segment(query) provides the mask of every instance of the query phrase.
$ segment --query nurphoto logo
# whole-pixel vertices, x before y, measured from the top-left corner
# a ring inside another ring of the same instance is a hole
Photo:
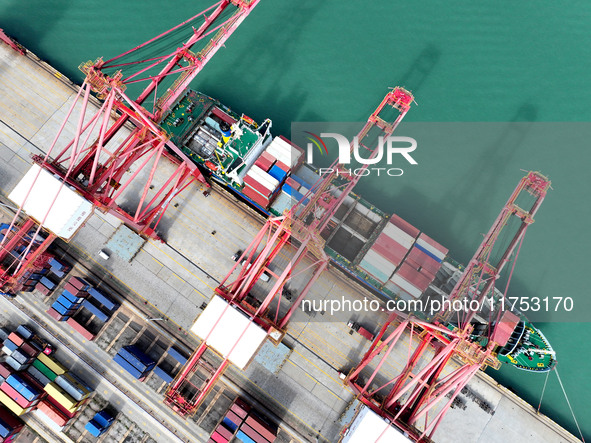
[[[379,137],[376,149],[371,154],[368,158],[363,158],[360,152],[360,145],[358,136],[353,137],[352,141],[340,133],[320,133],[320,137],[312,132],[304,131],[310,135],[308,139],[306,160],[308,164],[313,164],[315,148],[323,155],[328,155],[328,150],[324,139],[329,138],[336,140],[338,147],[338,165],[350,165],[353,158],[360,167],[353,169],[344,169],[332,167],[319,169],[320,175],[334,173],[338,174],[343,173],[359,176],[378,175],[400,176],[404,173],[403,169],[396,167],[390,167],[400,160],[400,156],[411,165],[419,164],[410,154],[418,147],[415,139],[410,137],[398,136]],[[378,167],[373,165],[383,164],[384,158],[388,167]]]

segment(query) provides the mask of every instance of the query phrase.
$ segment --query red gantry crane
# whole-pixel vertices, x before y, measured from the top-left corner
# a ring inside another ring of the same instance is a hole
[[[439,319],[431,324],[411,316],[405,317],[392,312],[361,361],[347,376],[346,381],[356,394],[358,399],[374,414],[392,423],[414,441],[425,441],[432,436],[456,397],[479,369],[489,366],[496,367],[500,364],[493,353],[496,348],[505,345],[513,329],[505,327],[505,323],[514,325],[511,312],[499,310],[488,319],[489,324],[488,339],[486,343],[472,339],[472,321],[478,310],[470,308],[481,304],[485,298],[498,301],[506,294],[511,277],[507,281],[505,291],[501,293],[495,290],[495,283],[506,264],[513,258],[512,272],[527,227],[532,223],[551,183],[547,178],[537,172],[529,172],[520,182],[505,205],[449,296],[451,301],[465,299],[468,309],[456,312],[441,312]],[[408,356],[400,373],[393,378],[380,376],[380,370],[395,346],[406,346],[405,333],[408,333]],[[509,226],[512,231],[506,248],[499,243],[500,233],[506,234]],[[376,441],[397,429],[385,424]],[[453,357],[462,363],[456,368],[447,365]],[[452,329],[446,326],[451,323],[458,325]],[[472,299],[479,302],[471,304]]]
[[[169,136],[158,124],[164,114],[178,99],[198,73],[261,0],[222,0],[186,21],[148,41],[110,60],[85,63],[80,67],[87,77],[73,100],[64,120],[46,154],[32,157],[35,163],[16,198],[19,208],[11,224],[0,227],[0,286],[6,295],[13,295],[24,287],[27,279],[35,271],[45,266],[50,257],[45,250],[57,236],[67,240],[92,212],[81,203],[69,220],[50,223],[56,211],[70,211],[72,203],[65,194],[70,189],[100,210],[114,215],[143,236],[158,238],[156,229],[171,201],[195,180],[208,184],[197,167],[169,140]],[[129,97],[125,91],[137,83],[147,84],[135,100]],[[92,92],[104,100],[98,110],[90,104]],[[71,132],[75,135],[65,146],[59,138]],[[153,54],[171,46],[175,46],[174,50],[161,55]],[[159,177],[168,174],[163,183],[153,180],[158,169]],[[55,230],[67,229],[67,235],[56,234]],[[24,222],[20,221],[23,208],[27,215]],[[56,178],[52,181],[45,172]],[[43,232],[44,223],[49,235]]]
[[[284,335],[288,322],[317,279],[328,266],[328,258],[324,251],[322,232],[345,198],[362,176],[344,174],[336,160],[330,172],[319,179],[310,192],[282,217],[270,218],[216,290],[212,300],[201,314],[191,329],[203,341],[169,387],[165,395],[165,403],[182,416],[193,414],[207,395],[227,366],[232,363],[242,370],[248,364],[267,337],[278,343]],[[409,109],[413,95],[400,87],[389,92],[358,134],[359,146],[366,150],[368,159],[378,154],[380,136],[385,138],[391,135]],[[285,284],[306,273],[306,284],[293,301],[283,297]],[[257,297],[252,292],[264,272],[273,277],[271,288]],[[291,258],[279,273],[272,264],[279,254]],[[382,115],[393,111],[396,115],[394,120],[388,123]],[[212,350],[217,356],[217,363],[213,364],[211,356],[207,359],[206,350]]]

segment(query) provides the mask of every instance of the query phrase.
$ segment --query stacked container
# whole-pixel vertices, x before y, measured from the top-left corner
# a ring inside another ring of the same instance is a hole
[[[75,295],[65,288],[61,294],[53,304],[49,310],[47,311],[49,315],[59,321],[66,321],[77,311],[85,297],[85,295]]]
[[[113,359],[117,363],[121,366],[131,375],[138,380],[143,381],[147,375],[155,366],[156,362],[140,350],[135,345],[123,346]]]
[[[66,273],[71,270],[71,266],[62,262],[54,257],[52,257],[44,268],[37,270],[30,275],[25,282],[23,289],[24,292],[30,292],[35,289],[46,296],[50,294],[57,285],[54,280],[58,280],[64,277]]]
[[[270,204],[280,192],[281,186],[288,178],[293,168],[300,164],[303,157],[303,151],[299,148],[293,145],[283,137],[275,137],[266,149],[259,157],[255,163],[248,171],[244,179],[244,187],[242,191],[247,197],[260,206],[265,209],[269,208]]]
[[[234,437],[238,440],[247,443],[267,443],[275,441],[277,433],[277,427],[269,424],[268,422],[252,411],[251,407],[238,397],[210,437],[209,442],[224,443],[231,441]]]
[[[404,259],[419,233],[418,229],[396,215],[393,215],[370,249],[366,252],[358,267],[364,272],[383,284],[388,288],[390,278],[396,269]]]
[[[103,410],[98,412],[85,426],[85,428],[89,433],[95,437],[98,437],[106,432],[106,430],[110,427],[114,420],[114,417],[107,412]]]
[[[33,361],[41,351],[41,348],[35,341],[31,340],[32,336],[28,335],[27,330],[23,328],[19,331],[10,333],[3,343],[2,351],[7,355],[6,364],[18,371],[26,369]]]
[[[20,431],[24,427],[24,423],[8,409],[0,405],[0,442],[8,442],[13,441],[13,439]]]

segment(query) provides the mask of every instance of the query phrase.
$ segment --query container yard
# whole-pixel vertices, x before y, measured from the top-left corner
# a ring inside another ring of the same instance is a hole
[[[400,317],[386,311],[343,313],[326,320],[325,313],[299,310],[302,299],[411,300],[461,296],[456,292],[465,274],[436,240],[394,214],[386,215],[351,192],[354,178],[337,190],[331,180],[319,180],[312,169],[302,165],[304,151],[281,136],[272,137],[270,119],[260,125],[199,93],[179,91],[163,99],[173,112],[154,118],[179,133],[178,147],[164,155],[164,134],[137,109],[113,116],[110,111],[123,92],[105,98],[110,104],[96,137],[105,137],[108,123],[122,131],[101,148],[113,150],[120,140],[129,159],[139,145],[159,148],[153,169],[146,171],[136,164],[97,166],[101,150],[77,171],[83,175],[92,171],[88,180],[69,179],[70,170],[42,160],[53,134],[65,129],[77,135],[85,122],[60,124],[67,107],[76,104],[98,112],[102,102],[90,98],[90,84],[78,89],[30,53],[26,56],[2,44],[0,57],[8,67],[0,77],[36,114],[10,115],[10,130],[1,133],[1,176],[3,237],[5,329],[0,400],[15,418],[0,418],[8,442],[23,429],[16,417],[48,441],[60,441],[62,434],[78,441],[93,441],[96,436],[114,441],[212,441],[216,442],[363,441],[375,430],[375,441],[459,441],[508,439],[506,426],[534,441],[578,441],[575,437],[478,370],[496,364],[496,350],[506,344],[511,333],[494,335],[490,345],[475,347],[469,326],[446,328],[434,316]],[[412,95],[398,87],[388,94],[364,130],[376,127],[390,134],[409,108]],[[425,397],[437,420],[431,423],[415,421],[426,411],[401,400],[423,375],[446,386],[441,396]],[[394,409],[377,407],[374,389],[416,370],[416,381],[395,383],[391,395],[401,399]],[[519,185],[537,198],[532,210],[534,214],[550,182],[532,172]],[[539,369],[550,370],[556,359],[549,344],[548,358],[536,357]],[[381,120],[379,111],[388,105],[400,114],[391,124]],[[447,353],[428,345],[421,330],[443,342]],[[238,8],[240,20],[228,24],[232,30],[257,2],[247,2]],[[103,174],[109,166],[114,168],[98,182],[101,192],[92,189],[95,173]],[[144,187],[128,185],[137,178],[149,178]],[[410,416],[399,420],[395,412],[408,407]],[[293,225],[283,215],[295,204]],[[225,37],[204,49],[206,54],[225,42]],[[48,192],[55,199],[27,199]],[[202,160],[210,170],[194,169]],[[463,345],[450,346],[453,335]],[[371,361],[383,351],[380,364]],[[10,330],[17,317],[22,323]]]

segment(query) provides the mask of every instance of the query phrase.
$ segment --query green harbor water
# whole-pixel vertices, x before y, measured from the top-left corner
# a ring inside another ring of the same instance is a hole
[[[590,376],[591,331],[588,321],[591,306],[587,281],[591,240],[589,233],[591,180],[588,169],[591,164],[591,91],[588,86],[591,63],[591,3],[582,1],[550,2],[425,2],[306,0],[295,2],[264,0],[194,81],[194,87],[257,119],[273,118],[274,132],[288,135],[293,121],[364,121],[391,86],[401,85],[413,91],[417,100],[405,120],[427,129],[416,133],[418,165],[397,179],[362,179],[358,192],[387,212],[396,212],[449,248],[451,256],[466,264],[525,170],[539,170],[550,177],[554,185],[532,227],[528,230],[513,277],[511,289],[519,294],[573,297],[575,309],[571,313],[557,312],[538,324],[557,352],[559,372],[584,434],[591,438]],[[154,36],[210,5],[209,1],[142,1],[88,0],[82,1],[0,0],[0,27],[72,79],[81,83],[80,63],[101,56],[110,58]],[[538,405],[545,376],[506,367],[490,374],[534,405]],[[551,373],[541,411],[577,435],[577,431],[555,374]],[[515,137],[515,121],[520,129]]]

